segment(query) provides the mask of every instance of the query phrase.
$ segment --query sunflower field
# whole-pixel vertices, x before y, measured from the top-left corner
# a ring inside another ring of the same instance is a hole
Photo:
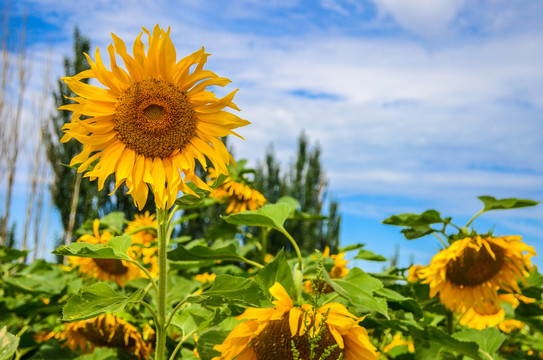
[[[537,206],[536,200],[480,196],[481,208],[465,225],[435,210],[398,214],[383,220],[383,226],[397,226],[407,241],[432,236],[440,248],[428,264],[414,264],[408,268],[388,266],[378,273],[368,273],[353,260],[385,262],[385,258],[356,244],[337,249],[326,247],[303,252],[285,224],[322,221],[323,217],[303,212],[297,199],[286,196],[271,204],[244,175],[253,171],[234,159],[221,139],[251,123],[235,114],[239,107],[233,102],[236,90],[219,99],[207,87],[228,85],[230,81],[204,68],[208,55],[203,48],[178,60],[169,32],[157,26],[151,31],[145,29],[134,41],[130,55],[123,40],[113,34],[113,44],[108,47],[109,68],[104,64],[99,50],[87,58],[91,69],[62,79],[77,96],[60,109],[71,112],[71,122],[64,124],[62,142],[77,141],[84,146],[68,165],[102,189],[107,178],[113,174],[116,188],[124,184],[140,211],[150,198],[156,204],[156,212],[144,211],[130,219],[122,212],[112,212],[98,219],[87,219],[76,232],[77,241],[50,250],[65,261],[61,265],[40,260],[25,262],[27,252],[4,246],[0,247],[0,360],[43,359],[111,360],[116,359],[294,360],[461,359],[543,359],[543,278],[531,260],[537,253],[517,235],[507,235],[477,228],[477,218],[487,212]],[[192,210],[202,209],[222,203],[226,210],[207,233],[197,238],[180,234],[180,226],[196,220]],[[280,234],[284,249],[270,254],[268,238],[273,234]],[[85,79],[95,79],[101,86],[86,84]],[[147,47],[141,37],[148,37]]]

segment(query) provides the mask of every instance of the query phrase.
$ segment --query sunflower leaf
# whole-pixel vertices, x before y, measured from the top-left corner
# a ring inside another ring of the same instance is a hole
[[[416,226],[404,229],[401,230],[401,232],[407,240],[411,240],[419,238],[430,234],[436,231],[428,225],[419,225],[421,226]]]
[[[292,270],[287,261],[284,250],[281,250],[269,264],[259,271],[255,277],[255,281],[259,283],[268,295],[269,293],[268,289],[276,282],[279,282],[285,289],[290,296],[294,296],[295,290],[294,292],[295,286],[292,274]]]
[[[67,245],[61,245],[51,253],[56,255],[71,256],[106,259],[131,260],[131,258],[125,253],[122,250],[126,244],[126,236],[124,236],[111,238],[110,242],[113,240],[112,246],[106,246],[102,244],[93,244],[82,242],[78,242]]]
[[[222,306],[226,304],[235,305],[258,307],[270,306],[271,303],[258,284],[253,280],[235,276],[224,274],[217,276],[211,288],[199,295],[191,296],[187,298],[188,302],[199,303],[205,306]]]
[[[520,208],[525,207],[534,206],[539,204],[539,202],[528,199],[505,198],[501,199],[497,199],[491,196],[479,196],[478,199],[482,201],[484,205],[483,211],[498,210]]]
[[[9,262],[26,256],[26,255],[30,252],[25,250],[23,251],[19,250],[6,246],[0,246],[0,263]]]
[[[229,309],[225,307],[220,308],[218,307],[212,311],[199,306],[197,304],[193,304],[190,308],[185,309],[181,312],[176,313],[171,323],[183,331],[182,337],[183,337],[192,332],[199,332],[218,324],[232,314]]]
[[[285,231],[283,224],[288,217],[291,211],[291,206],[284,202],[280,203],[267,205],[255,211],[246,211],[235,213],[222,218],[227,222],[236,225],[242,225],[264,227],[270,227],[282,232]]]
[[[417,226],[428,225],[438,223],[443,223],[444,221],[440,216],[439,212],[435,210],[428,210],[420,214],[406,213],[397,215],[393,215],[383,221],[382,223],[389,225],[414,227]]]
[[[135,303],[141,301],[144,295],[144,291],[140,288],[131,295],[127,297],[117,293],[105,282],[100,282],[89,286],[81,288],[78,293],[71,296],[68,300],[62,311],[63,317],[62,321],[71,322],[89,319],[96,317],[107,312],[113,313],[122,311],[129,303]]]
[[[331,279],[327,273],[323,273],[325,281],[341,296],[349,301],[351,305],[355,307],[359,313],[365,313],[374,311],[383,315],[389,319],[387,303],[385,299],[374,296],[374,292],[384,287],[382,282],[366,273],[358,268],[353,268],[344,279]]]
[[[189,248],[186,247],[180,244],[174,249],[168,252],[168,259],[175,261],[208,261],[212,260],[235,261],[244,261],[245,259],[237,253],[237,250],[234,244],[231,243],[225,246],[216,248],[211,248],[199,245]]]
[[[495,357],[493,356],[505,339],[505,337],[498,329],[494,328],[488,328],[481,330],[469,329],[458,332],[452,335],[453,337],[459,340],[468,341],[472,341],[476,342],[479,346],[479,350],[485,354],[489,355],[491,359]]]
[[[42,259],[38,259],[30,265],[19,272],[10,274],[9,276],[5,276],[2,280],[9,284],[25,291],[33,293],[56,294],[60,294],[67,284],[68,280],[67,274],[57,265],[55,264],[48,263]]]
[[[12,359],[15,352],[18,346],[19,342],[19,338],[11,333],[7,332],[7,328],[5,325],[0,331],[0,360],[8,360]]]
[[[207,198],[207,191],[202,189],[198,187],[193,183],[189,182],[190,183],[185,184],[192,189],[197,195],[186,194],[179,198],[175,200],[175,205],[177,205],[182,209],[191,209],[203,207],[210,205],[216,202],[216,200]]]
[[[378,255],[369,250],[361,249],[358,253],[354,258],[355,259],[360,259],[370,261],[386,261],[387,259],[380,255]]]

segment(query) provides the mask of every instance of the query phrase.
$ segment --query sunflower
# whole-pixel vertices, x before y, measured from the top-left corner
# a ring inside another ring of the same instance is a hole
[[[470,308],[476,307],[484,301],[495,308],[499,308],[498,289],[510,293],[521,293],[516,280],[523,280],[533,268],[530,258],[536,254],[533,248],[522,242],[520,236],[488,237],[477,236],[464,238],[455,242],[434,256],[430,264],[422,271],[423,283],[429,283],[430,289],[430,296],[434,297],[439,293],[440,300],[448,309],[457,313],[464,313]]]
[[[101,190],[108,176],[114,173],[116,190],[124,181],[139,210],[145,205],[150,185],[153,192],[156,205],[160,208],[170,208],[176,199],[179,191],[196,195],[185,183],[192,182],[201,188],[209,190],[209,186],[195,174],[195,159],[206,169],[206,157],[221,174],[228,174],[227,165],[234,162],[220,138],[230,134],[240,136],[231,130],[251,123],[223,109],[227,108],[240,110],[232,101],[237,90],[221,98],[206,90],[208,86],[226,86],[229,80],[203,68],[210,54],[205,53],[203,48],[177,62],[175,48],[170,37],[170,28],[166,32],[156,24],[152,33],[143,28],[149,43],[147,52],[139,34],[133,45],[133,56],[128,55],[125,43],[112,33],[113,44],[108,46],[111,71],[106,68],[97,49],[94,62],[87,56],[91,69],[62,79],[78,97],[72,98],[76,103],[62,106],[58,109],[73,111],[72,120],[63,126],[65,133],[60,142],[68,142],[72,137],[83,144],[83,150],[71,160],[71,165],[78,165],[78,172],[86,172],[85,177],[98,180],[98,186]],[[105,88],[84,84],[81,79],[96,78]],[[117,55],[123,60],[126,71],[116,64]]]
[[[263,206],[267,201],[264,195],[244,182],[236,181],[229,177],[219,186],[215,189],[211,191],[210,196],[211,198],[230,203],[226,211],[228,213],[235,213],[247,210],[253,211]],[[221,174],[216,170],[210,167],[210,172],[208,176],[211,180],[208,182],[213,184],[214,180]]]
[[[532,303],[537,300],[518,294],[505,293],[497,295],[501,303],[496,304],[482,300],[476,307],[468,309],[462,316],[459,321],[461,325],[465,325],[471,328],[481,330],[488,327],[497,327],[504,332],[508,333],[514,330],[523,328],[525,324],[520,321],[512,319],[505,319],[505,311],[502,306],[503,302],[510,303],[514,310],[519,306],[520,302],[527,303]]]
[[[204,283],[208,282],[212,282],[215,280],[216,276],[216,274],[214,273],[210,273],[206,272],[204,273],[195,275],[195,279],[200,282]]]
[[[407,341],[403,339],[402,335],[398,333],[398,334],[394,335],[392,340],[389,344],[384,347],[383,352],[383,353],[387,353],[394,348],[400,346],[407,346],[408,353],[409,352],[414,352],[415,350],[413,341]]]
[[[245,321],[237,325],[220,345],[215,345],[214,349],[221,352],[221,356],[213,358],[216,360],[259,360],[276,359],[293,360],[293,344],[301,359],[309,359],[310,347],[310,338],[317,342],[317,346],[314,352],[314,359],[319,359],[325,351],[331,352],[327,359],[337,359],[342,353],[345,360],[354,360],[377,359],[376,349],[370,342],[367,332],[364,328],[358,325],[360,319],[348,312],[344,305],[337,303],[328,303],[317,310],[307,303],[296,308],[286,290],[277,282],[270,288],[270,292],[275,299],[273,308],[260,309],[256,308],[249,308],[236,319]]]
[[[322,254],[322,258],[330,258],[334,260],[334,266],[330,269],[329,275],[331,279],[339,279],[343,278],[348,274],[349,270],[346,266],[348,264],[348,260],[343,259],[346,253],[330,254],[330,250],[329,246],[326,246]],[[314,280],[307,280],[304,284],[304,289],[307,293],[312,294],[314,293],[312,282]],[[331,287],[323,284],[318,288],[325,293],[329,293],[333,291]]]
[[[116,281],[120,286],[124,286],[124,282],[136,278],[144,277],[146,275],[137,266],[123,260],[111,259],[102,259],[79,257],[75,257],[69,256],[68,261],[70,268],[77,268],[80,273],[102,280]],[[99,220],[95,219],[93,223],[93,234],[85,234],[76,241],[94,244],[102,244],[106,245],[112,236],[106,229],[100,235],[99,228]]]
[[[133,353],[141,359],[148,359],[152,348],[151,343],[144,341],[141,334],[134,326],[118,317],[111,314],[104,314],[95,318],[71,323],[65,323],[63,331],[58,332],[54,331],[47,333],[37,334],[35,337],[36,341],[42,342],[54,338],[65,344],[63,346],[70,348],[73,352],[79,348],[84,352],[93,352],[95,347],[121,348]]]
[[[136,215],[133,221],[129,222],[124,232],[131,235],[132,243],[129,251],[134,258],[140,261],[149,268],[149,272],[156,277],[158,277],[158,248],[153,244],[157,239],[157,231],[158,223],[154,214],[149,214],[149,212],[145,212],[144,214]],[[142,230],[134,233],[137,229],[143,227],[152,227],[153,229]]]
[[[423,269],[424,271],[425,267],[421,265],[412,265],[408,270],[407,281],[412,282],[417,282],[417,281],[422,279]]]

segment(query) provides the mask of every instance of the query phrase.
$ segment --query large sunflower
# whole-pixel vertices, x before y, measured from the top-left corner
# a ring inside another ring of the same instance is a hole
[[[101,190],[108,175],[115,174],[117,189],[124,181],[138,208],[142,209],[146,202],[149,185],[153,191],[156,205],[161,208],[171,208],[180,191],[195,194],[184,182],[192,181],[199,187],[210,190],[208,185],[194,174],[196,158],[206,169],[206,156],[220,174],[228,174],[227,165],[233,160],[220,138],[230,134],[240,136],[231,130],[250,123],[223,109],[227,107],[240,110],[232,101],[237,89],[220,99],[205,89],[210,86],[224,86],[231,81],[203,68],[209,55],[201,49],[177,62],[175,48],[170,38],[170,28],[166,32],[157,25],[152,33],[143,28],[149,39],[147,54],[139,33],[133,45],[133,56],[128,55],[124,41],[112,34],[114,45],[108,45],[111,70],[106,69],[97,48],[94,62],[87,56],[91,69],[63,79],[76,95],[75,104],[64,105],[58,109],[73,111],[72,121],[63,126],[65,133],[61,141],[66,142],[74,138],[83,144],[83,151],[71,160],[71,165],[78,165],[78,172],[87,171],[85,176],[98,180],[98,186]],[[79,81],[88,78],[96,78],[105,88],[89,85]],[[122,59],[127,71],[117,65],[116,54]],[[94,162],[94,168],[88,170]]]
[[[361,320],[349,313],[343,304],[335,303],[326,304],[317,310],[305,303],[302,307],[295,307],[287,292],[279,283],[275,283],[270,289],[276,307],[264,309],[249,308],[236,319],[245,321],[239,324],[232,330],[223,343],[213,347],[222,353],[213,360],[260,360],[275,359],[290,360],[294,359],[292,342],[301,359],[309,359],[310,337],[318,339],[317,346],[314,353],[314,359],[319,359],[325,351],[332,349],[329,356],[325,359],[336,360],[342,353],[345,360],[377,360],[376,348],[371,344],[366,330],[357,324]]]
[[[116,281],[120,286],[124,286],[124,282],[136,278],[145,277],[145,274],[135,265],[123,260],[111,259],[100,259],[81,257],[69,256],[68,261],[69,265],[73,268],[77,267],[80,273],[102,280]],[[100,235],[99,228],[99,220],[95,219],[93,223],[93,234],[86,234],[80,237],[77,241],[95,244],[101,244],[106,245],[112,236],[106,229]]]
[[[149,355],[152,350],[151,343],[145,341],[140,333],[134,326],[120,318],[110,314],[104,314],[92,319],[79,321],[71,323],[65,323],[63,331],[54,331],[47,333],[39,334],[35,337],[37,341],[45,341],[54,338],[58,340],[73,351],[80,349],[84,352],[92,352],[95,347],[100,347],[121,348],[133,353],[141,359],[148,359]]]
[[[457,241],[434,256],[429,266],[422,270],[423,282],[430,284],[430,294],[433,298],[439,293],[440,300],[449,310],[461,313],[478,306],[491,307],[499,309],[500,300],[498,296],[498,289],[510,293],[521,293],[517,281],[528,276],[533,267],[530,258],[536,254],[533,248],[522,242],[520,236],[488,237],[468,237]]]

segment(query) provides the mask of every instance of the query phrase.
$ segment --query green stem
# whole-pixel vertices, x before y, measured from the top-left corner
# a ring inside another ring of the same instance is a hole
[[[158,285],[158,294],[157,299],[158,303],[157,322],[156,356],[154,360],[166,360],[166,305],[167,283],[167,256],[168,236],[169,230],[167,226],[168,224],[168,220],[166,210],[157,207],[158,235],[158,264],[159,268]]]
[[[434,236],[436,236],[443,245],[445,249],[446,248],[448,247],[448,246],[441,237],[434,232],[433,231]]]
[[[248,259],[244,257],[242,257],[242,261],[259,269],[265,268],[263,267],[265,266],[259,263]]]
[[[290,234],[284,229],[279,231],[281,231],[289,240],[296,252],[298,260],[298,269],[295,270],[295,284],[296,298],[298,303],[301,304],[303,300],[302,297],[302,290],[303,268],[303,262],[301,252],[296,242]]]
[[[129,232],[124,234],[124,235],[129,236],[137,233],[141,231],[153,230],[156,231],[157,229],[156,227],[152,226],[143,226],[138,228],[137,228]]]
[[[167,328],[170,324],[176,312],[185,304],[187,299],[182,300],[184,301],[179,302],[175,308],[172,311],[167,320],[165,324],[165,328]]]
[[[261,235],[261,242],[260,240],[261,246],[261,260],[264,264],[267,252],[267,244],[268,236],[270,229],[269,227],[265,228],[262,228]]]
[[[465,227],[468,228],[470,225],[477,217],[485,212],[485,209],[483,209],[481,210],[474,215],[468,222]]]
[[[153,318],[158,327],[158,318],[156,313],[151,305],[146,302],[142,300],[141,303],[142,305],[148,309],[151,314],[151,315]]]
[[[177,353],[181,348],[182,344],[186,341],[187,338],[194,334],[194,331],[192,331],[190,332],[180,340],[173,352],[171,356],[170,355],[170,360],[174,360]]]
[[[337,298],[338,296],[339,298],[339,294],[336,293],[336,294],[331,297],[322,304],[323,305],[327,304],[331,302]]]
[[[454,332],[454,315],[451,311],[447,310],[447,330],[449,335],[452,335]]]
[[[157,286],[157,284],[154,278],[145,267],[138,262],[134,260],[131,260],[127,262],[129,262],[135,265],[143,271],[146,275],[150,281],[156,292],[158,295],[159,290]]]

